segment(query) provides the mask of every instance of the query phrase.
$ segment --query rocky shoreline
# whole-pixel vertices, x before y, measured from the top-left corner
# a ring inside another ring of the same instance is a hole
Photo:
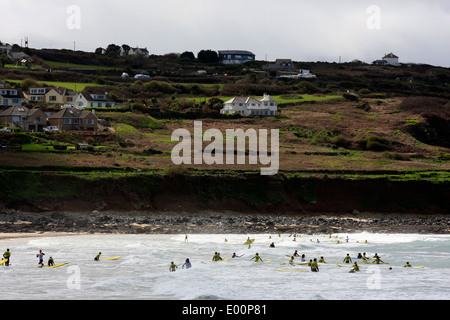
[[[250,233],[289,233],[312,234],[351,233],[365,232],[380,233],[411,233],[434,234],[450,234],[450,216],[445,215],[361,213],[357,211],[347,214],[289,214],[279,215],[238,213],[234,212],[201,212],[195,213],[163,212],[159,213],[140,211],[119,212],[113,211],[68,212],[64,211],[38,212],[25,212],[0,207],[0,233],[17,233],[21,234],[54,232],[61,233],[78,233],[157,234],[204,233],[208,234],[229,233],[245,234]]]

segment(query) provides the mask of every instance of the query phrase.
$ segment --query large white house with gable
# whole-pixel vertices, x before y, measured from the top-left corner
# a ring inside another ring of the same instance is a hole
[[[227,101],[223,105],[223,107],[220,111],[221,114],[234,114],[238,113],[244,116],[273,116],[277,114],[277,100],[266,94],[261,99],[252,97],[235,97]]]

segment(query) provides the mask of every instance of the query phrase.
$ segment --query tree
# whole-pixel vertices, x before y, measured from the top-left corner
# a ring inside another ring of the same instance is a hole
[[[192,52],[187,51],[183,52],[180,56],[180,58],[186,58],[191,60],[195,60],[195,56]]]
[[[125,44],[124,43],[121,47],[123,51],[125,56],[127,56],[129,51],[131,48],[129,45]]]
[[[117,45],[113,44],[109,44],[106,50],[105,54],[108,56],[112,57],[116,57],[120,55],[120,51],[121,47]]]
[[[198,54],[197,58],[202,62],[205,63],[217,63],[218,61],[218,55],[216,51],[210,50],[201,50]]]

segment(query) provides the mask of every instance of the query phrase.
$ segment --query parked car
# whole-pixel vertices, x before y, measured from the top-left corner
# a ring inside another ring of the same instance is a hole
[[[148,75],[140,74],[136,74],[134,78],[138,79],[141,78],[150,78],[150,76]]]
[[[44,127],[43,130],[46,131],[59,131],[58,127],[56,126],[46,126],[48,127]]]
[[[4,128],[0,129],[0,131],[9,132],[11,131],[11,129],[7,127],[2,127]]]

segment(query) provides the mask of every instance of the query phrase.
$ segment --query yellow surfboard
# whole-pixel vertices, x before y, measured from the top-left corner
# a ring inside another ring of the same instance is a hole
[[[108,258],[100,259],[101,260],[115,260],[121,258],[121,256],[117,256],[117,257]]]
[[[219,260],[206,260],[209,262],[216,262],[227,261],[230,259],[223,259]]]
[[[4,260],[0,260],[0,265],[4,264],[7,260],[8,259],[2,259]]]
[[[70,262],[66,262],[62,263],[56,264],[52,266],[46,266],[49,268],[56,268],[64,265],[69,263]]]

